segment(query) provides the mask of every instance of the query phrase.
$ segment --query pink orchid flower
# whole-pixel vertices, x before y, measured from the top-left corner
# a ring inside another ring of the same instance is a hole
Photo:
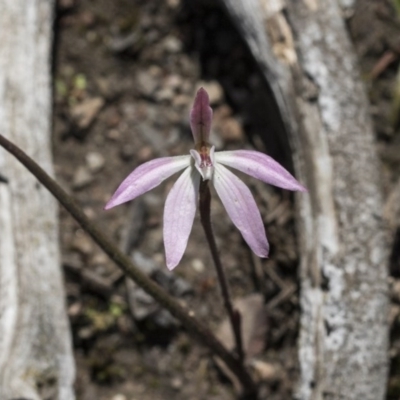
[[[199,195],[200,180],[211,180],[229,216],[241,233],[244,239],[255,254],[260,257],[268,257],[269,247],[262,219],[254,199],[248,187],[225,166],[234,168],[262,181],[286,189],[296,191],[307,191],[304,187],[285,169],[270,157],[257,151],[245,150],[214,152],[215,148],[208,143],[213,112],[210,107],[208,93],[201,87],[197,93],[190,117],[190,123],[195,142],[195,149],[191,150],[189,155],[159,158],[145,163],[136,168],[121,184],[105,207],[106,210],[131,200],[149,191],[171,176],[179,171],[184,170],[168,194],[165,205],[163,232],[167,266],[170,271],[177,266],[183,256],[193,224]]]

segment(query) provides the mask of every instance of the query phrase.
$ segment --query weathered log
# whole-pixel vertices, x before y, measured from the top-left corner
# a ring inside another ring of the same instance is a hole
[[[0,400],[18,399],[35,400],[51,399],[70,400],[74,398],[73,390],[74,370],[69,325],[66,317],[64,291],[60,266],[57,205],[54,199],[21,165],[4,151],[0,151],[0,170],[3,178],[0,182]],[[51,145],[51,69],[50,54],[52,38],[53,10],[53,0],[0,0],[0,131],[30,153],[48,172],[53,173],[50,149]]]
[[[388,368],[387,277],[388,245],[382,218],[382,203],[379,176],[379,167],[365,92],[359,77],[354,52],[347,34],[337,1],[300,0],[222,0],[261,68],[275,99],[284,130],[277,133],[287,135],[291,144],[296,175],[309,189],[309,195],[296,195],[301,261],[300,271],[301,287],[301,319],[299,349],[301,377],[296,397],[303,400],[316,399],[348,399],[379,400],[384,398]]]

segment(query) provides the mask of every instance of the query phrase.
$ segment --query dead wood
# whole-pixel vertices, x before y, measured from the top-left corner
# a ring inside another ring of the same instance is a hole
[[[73,388],[74,368],[69,327],[66,315],[59,251],[57,206],[53,198],[21,164],[4,151],[0,151],[0,170],[4,177],[0,182],[0,399],[5,400],[21,398],[32,400],[53,399],[74,400]],[[10,138],[34,157],[48,172],[53,173],[50,149],[51,117],[51,75],[50,54],[52,38],[53,10],[53,0],[19,1],[0,0],[0,132]]]
[[[379,400],[385,397],[388,362],[387,357],[388,335],[387,308],[388,299],[387,278],[388,244],[381,216],[383,210],[379,177],[379,168],[366,96],[358,72],[354,53],[344,25],[342,12],[335,1],[300,0],[223,0],[225,5],[260,67],[270,88],[279,111],[276,116],[281,123],[282,131],[276,133],[288,136],[291,145],[296,175],[309,188],[309,195],[296,195],[301,261],[300,271],[301,287],[301,319],[299,349],[301,375],[297,395],[298,399],[352,399]]]

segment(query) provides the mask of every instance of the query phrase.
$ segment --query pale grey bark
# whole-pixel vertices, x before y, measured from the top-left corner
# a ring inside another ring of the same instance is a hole
[[[74,400],[73,388],[74,369],[69,328],[65,308],[65,300],[60,265],[57,206],[50,194],[13,158],[0,149],[0,170],[3,177],[7,178],[8,183],[0,182],[0,400],[18,399],[35,400],[49,399]],[[54,4],[52,0],[0,0],[0,132],[20,146],[51,174],[53,173],[51,157],[51,86],[50,82],[51,66],[50,58]]]
[[[306,0],[222,0],[241,32],[271,88],[279,109],[285,133],[290,139],[297,177],[309,188],[309,194],[296,196],[299,220],[301,299],[301,319],[299,349],[301,376],[296,397],[302,400],[339,399],[379,400],[384,398],[388,368],[387,277],[388,244],[382,221],[382,202],[379,178],[379,167],[365,92],[359,77],[354,53],[343,22],[343,15],[336,1]]]

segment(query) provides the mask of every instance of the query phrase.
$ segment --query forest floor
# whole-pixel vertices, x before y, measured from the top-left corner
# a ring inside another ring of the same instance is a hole
[[[202,85],[208,90],[214,112],[212,140],[217,149],[255,149],[272,155],[290,169],[281,144],[265,139],[273,136],[265,127],[268,113],[259,93],[263,85],[261,76],[247,49],[224,12],[213,1],[149,0],[59,0],[56,22],[53,149],[57,180],[77,198],[88,216],[99,224],[143,270],[189,308],[227,343],[229,339],[221,328],[224,314],[212,260],[197,216],[183,260],[171,274],[165,267],[162,234],[163,204],[175,177],[135,201],[106,212],[102,209],[119,184],[137,165],[156,157],[186,154],[193,146],[188,117],[196,89]],[[191,339],[168,313],[160,309],[147,295],[125,279],[116,267],[64,211],[60,210],[62,247],[68,310],[72,330],[77,369],[77,400],[173,400],[234,399],[234,388],[206,350]],[[262,399],[285,400],[291,398],[299,372],[296,347],[299,327],[298,256],[292,195],[240,175],[254,194],[264,220],[271,247],[270,259],[262,260],[252,255],[215,195],[212,202],[213,223],[222,259],[234,297],[244,303],[247,317],[256,319],[247,337],[252,368],[262,383]],[[390,317],[392,332],[390,353],[391,369],[388,399],[399,399],[400,392],[400,220],[390,214],[390,205],[400,192],[400,134],[399,130],[400,80],[398,73],[400,57],[400,22],[390,1],[358,1],[354,13],[345,16],[360,62],[360,70],[370,98],[378,151],[382,161],[382,179],[388,216],[395,241],[390,265],[392,296]]]

